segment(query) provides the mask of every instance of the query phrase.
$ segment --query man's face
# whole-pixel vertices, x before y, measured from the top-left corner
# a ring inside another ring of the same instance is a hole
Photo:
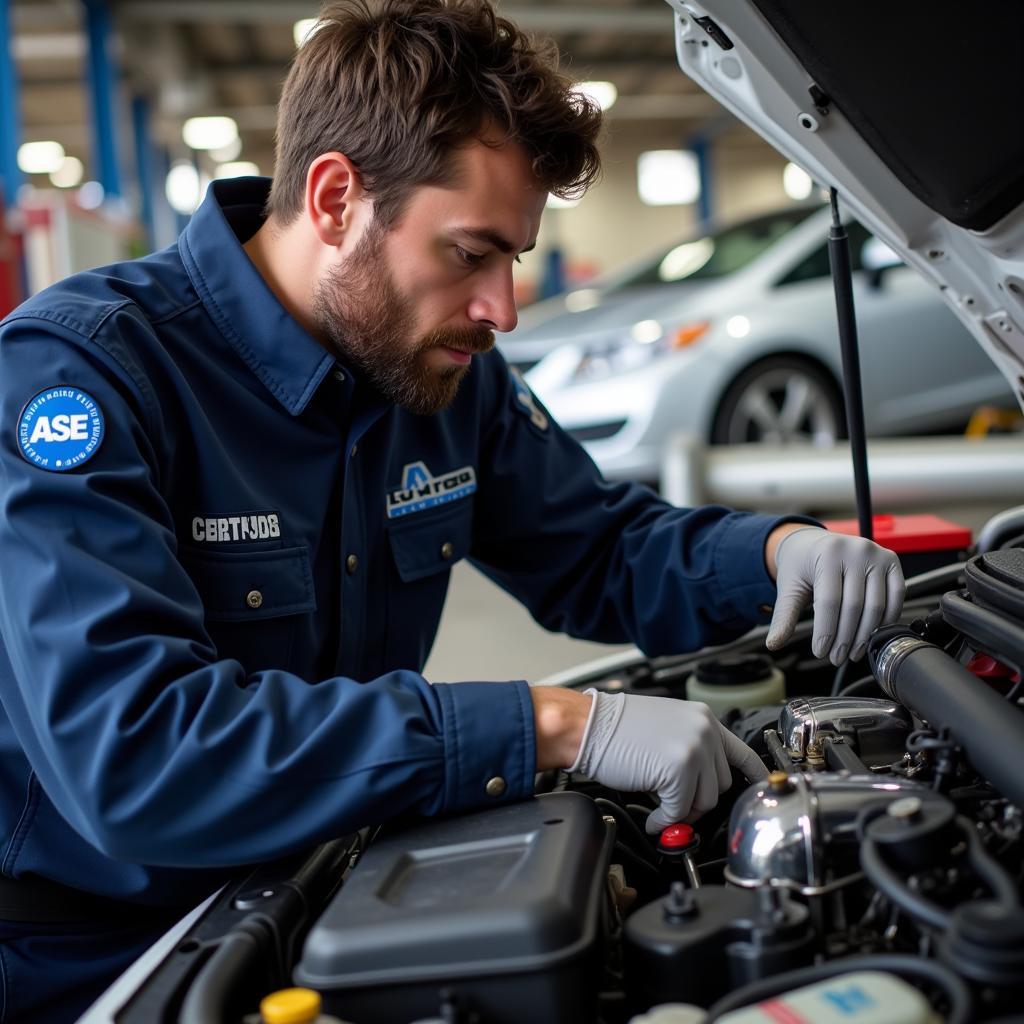
[[[387,232],[371,221],[351,253],[323,276],[316,286],[314,315],[319,329],[345,362],[357,369],[390,401],[416,414],[431,414],[450,405],[475,353],[487,351],[494,344],[494,331],[510,331],[516,324],[512,271],[518,254],[534,245],[546,194],[535,182],[527,157],[517,145],[494,148],[475,142],[455,155],[460,174],[449,188],[423,187],[414,190],[397,224]]]

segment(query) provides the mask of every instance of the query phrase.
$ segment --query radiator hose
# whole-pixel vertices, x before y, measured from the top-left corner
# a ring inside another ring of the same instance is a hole
[[[896,625],[879,629],[869,641],[868,660],[876,679],[886,694],[922,718],[934,729],[945,728],[977,771],[1013,804],[1024,809],[1024,714],[941,649],[923,639],[904,626]]]

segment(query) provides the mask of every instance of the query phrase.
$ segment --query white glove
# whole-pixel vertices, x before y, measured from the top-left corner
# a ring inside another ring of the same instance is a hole
[[[654,792],[661,805],[647,817],[646,830],[653,835],[672,823],[694,820],[716,805],[720,794],[731,786],[730,764],[735,766],[752,782],[766,777],[767,771],[757,754],[717,721],[707,704],[676,699],[641,695],[609,694],[590,689],[593,703],[577,759],[569,771],[578,771],[609,788],[627,792]]]
[[[776,573],[778,594],[766,642],[768,648],[774,650],[784,645],[792,634],[802,610],[813,600],[814,613],[812,651],[817,658],[827,657],[837,667],[849,656],[855,660],[863,656],[870,634],[879,626],[893,622],[900,615],[905,591],[904,578],[898,558],[893,552],[863,538],[833,533],[817,527],[806,527],[784,536],[776,551]]]

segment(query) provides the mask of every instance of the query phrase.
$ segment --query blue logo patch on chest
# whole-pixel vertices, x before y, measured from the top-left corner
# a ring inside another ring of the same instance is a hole
[[[17,440],[22,456],[30,463],[48,471],[65,472],[81,465],[94,455],[102,442],[105,428],[103,415],[97,402],[87,393],[73,386],[59,385],[41,391],[26,404],[19,419]]]
[[[389,492],[387,496],[387,515],[390,520],[467,497],[476,491],[475,469],[470,465],[434,477],[422,460],[403,466],[402,483],[399,488]]]

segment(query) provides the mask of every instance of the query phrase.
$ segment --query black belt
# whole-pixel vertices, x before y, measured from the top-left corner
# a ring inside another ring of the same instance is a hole
[[[146,906],[90,893],[41,878],[15,878],[0,874],[0,921],[43,923],[106,923],[132,925],[149,923],[157,925],[182,916],[184,909]]]

